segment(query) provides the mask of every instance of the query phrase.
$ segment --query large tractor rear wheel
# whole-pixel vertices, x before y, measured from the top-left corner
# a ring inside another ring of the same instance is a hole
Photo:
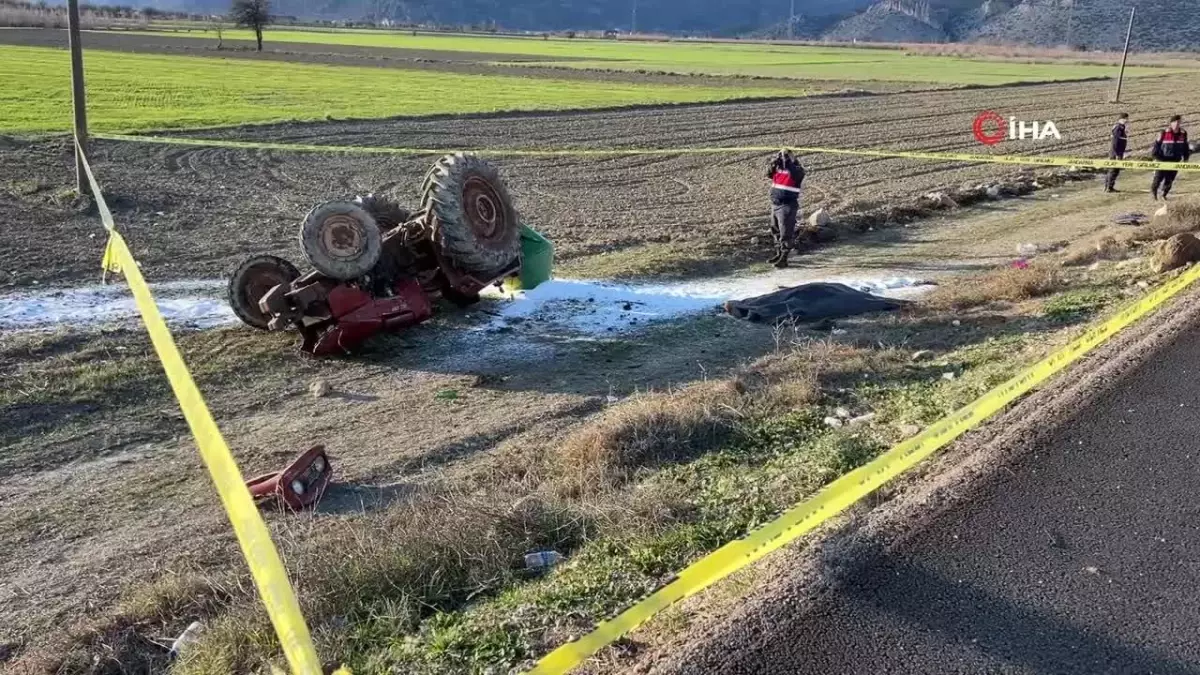
[[[228,288],[228,299],[235,314],[247,325],[262,330],[267,330],[270,318],[259,309],[259,300],[271,289],[282,284],[289,284],[300,276],[299,271],[287,260],[272,255],[259,255],[244,261],[231,275]]]
[[[362,276],[371,270],[379,259],[382,251],[382,236],[379,226],[371,214],[359,204],[343,201],[330,201],[316,206],[308,214],[301,225],[300,240],[301,248],[312,265],[324,275],[340,280],[351,280]]]
[[[409,221],[412,216],[411,212],[401,206],[395,201],[384,195],[372,193],[355,198],[354,202],[368,212],[375,220],[381,231],[385,233],[390,230]]]
[[[434,243],[445,258],[461,271],[480,276],[488,276],[509,265],[520,256],[520,220],[507,188],[494,167],[475,155],[459,153],[441,158],[430,171],[424,186],[421,206],[432,224]]]

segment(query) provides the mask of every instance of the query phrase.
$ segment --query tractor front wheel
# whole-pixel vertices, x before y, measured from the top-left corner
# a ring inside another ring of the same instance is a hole
[[[231,308],[241,321],[252,327],[261,330],[268,330],[270,318],[259,308],[259,300],[271,289],[282,284],[289,284],[300,276],[298,270],[287,260],[272,255],[259,255],[251,258],[242,263],[231,275],[228,287],[228,297]]]
[[[318,205],[311,210],[302,223],[300,235],[300,246],[313,267],[328,277],[340,280],[351,280],[367,274],[379,260],[382,250],[382,234],[373,216],[363,207],[355,203],[343,201],[332,201]]]

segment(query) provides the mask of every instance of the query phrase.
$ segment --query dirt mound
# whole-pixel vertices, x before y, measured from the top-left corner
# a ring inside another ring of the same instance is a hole
[[[1160,273],[1181,267],[1195,261],[1200,261],[1200,240],[1190,233],[1181,233],[1172,236],[1157,247],[1152,258],[1152,264],[1155,271]]]
[[[854,201],[835,207],[819,210],[831,214],[822,219],[824,224],[815,228],[810,221],[800,234],[809,245],[838,239],[845,235],[904,224],[942,212],[992,199],[1026,195],[1037,190],[1089,179],[1096,173],[1092,170],[1067,169],[1059,171],[1047,171],[1036,174],[1024,171],[990,183],[968,184],[929,192],[908,199],[882,203],[871,200]]]

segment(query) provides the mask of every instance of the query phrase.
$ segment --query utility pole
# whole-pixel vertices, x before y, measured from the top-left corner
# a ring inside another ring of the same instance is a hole
[[[1113,102],[1119,103],[1129,49],[1136,8],[1134,4],[1131,8],[1125,44],[1122,59],[1116,90]]]
[[[78,145],[76,149],[76,168],[77,190],[80,195],[90,193],[83,164],[84,160],[80,148],[86,148],[88,135],[86,113],[86,99],[82,53],[82,47],[80,39],[80,20],[78,0],[68,0],[69,46],[71,56],[72,80],[72,93],[74,116],[73,123],[74,137]]]
[[[1066,46],[1068,50],[1072,50],[1072,40],[1073,16],[1076,3],[1077,0],[1070,0],[1068,19],[1066,35]]]
[[[794,28],[795,26],[795,0],[791,0],[788,21],[788,36],[790,40],[795,38]]]
[[[638,0],[633,0],[632,6],[631,21],[631,26],[630,31],[631,35],[636,33],[637,10],[637,6]]]

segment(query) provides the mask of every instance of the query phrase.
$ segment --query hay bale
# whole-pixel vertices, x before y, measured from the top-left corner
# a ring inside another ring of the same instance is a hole
[[[1154,271],[1160,273],[1182,267],[1192,262],[1200,260],[1200,240],[1190,233],[1181,233],[1172,236],[1157,247],[1152,258],[1152,264]]]

